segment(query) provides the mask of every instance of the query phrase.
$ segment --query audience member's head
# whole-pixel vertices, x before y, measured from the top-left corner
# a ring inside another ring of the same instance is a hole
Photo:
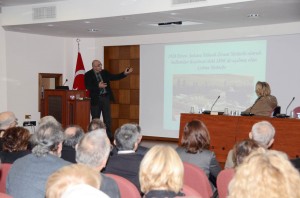
[[[249,134],[250,139],[252,139],[254,140],[262,146],[266,148],[268,148],[272,145],[274,141],[275,131],[274,127],[267,121],[260,121],[262,122],[255,123],[252,128],[251,132]]]
[[[229,198],[237,198],[244,197],[242,198],[265,197],[280,198],[284,197],[293,198],[300,198],[300,190],[299,186],[300,182],[300,177],[299,173],[293,166],[290,162],[285,154],[281,152],[272,150],[268,150],[260,148],[256,151],[252,152],[249,156],[245,158],[243,163],[237,167],[235,175],[229,185]]]
[[[44,156],[49,153],[54,155],[59,156],[61,155],[62,143],[64,139],[64,135],[61,127],[51,122],[49,122],[43,124],[39,126],[37,130],[32,136],[31,140],[34,146],[32,150],[32,153],[37,156]]]
[[[84,136],[79,142],[76,148],[76,159],[77,163],[85,164],[96,169],[100,171],[101,170],[105,167],[110,151],[110,142],[106,134],[106,133],[105,129],[98,129],[85,134]]]
[[[90,123],[88,127],[88,132],[93,131],[97,129],[106,129],[106,127],[103,121],[102,121],[98,118],[94,118]]]
[[[46,116],[42,117],[38,123],[38,126],[43,125],[41,124],[52,123],[60,127],[61,127],[61,124],[52,116]]]
[[[1,112],[0,115],[0,130],[5,130],[12,127],[14,127],[18,124],[17,120],[18,121],[14,113],[9,111],[5,111],[7,112]]]
[[[129,124],[125,124],[120,127],[123,128],[127,130],[127,129],[129,130],[133,130],[133,131],[137,130],[138,134],[139,132],[138,143],[140,143],[142,139],[141,127],[137,124],[135,123],[127,123]]]
[[[83,184],[78,184],[73,186],[72,186],[66,189],[67,190],[63,193],[61,198],[81,198],[85,197],[92,198],[110,198],[109,196],[100,190],[93,187],[89,185]]]
[[[67,127],[64,132],[65,137],[64,144],[64,145],[69,146],[75,148],[76,144],[78,144],[79,140],[84,136],[84,132],[82,128],[80,126],[74,125],[70,125],[72,126]]]
[[[2,140],[3,144],[2,146],[2,150],[8,152],[15,152],[27,150],[28,144],[29,144],[30,134],[29,130],[25,128],[21,127],[14,127],[7,129],[4,134]]]
[[[235,167],[236,167],[242,163],[245,157],[246,157],[253,151],[259,148],[259,144],[255,141],[251,139],[247,139],[242,141],[241,141],[235,144],[233,148],[233,160]]]
[[[99,191],[101,181],[100,180],[99,173],[94,169],[85,165],[79,164],[74,164],[72,165],[66,166],[58,170],[51,175],[50,176],[47,181],[46,188],[46,197],[53,198],[58,198],[62,197],[62,194],[69,188],[76,185],[81,184],[86,184],[91,186],[95,188]]]
[[[209,149],[210,145],[210,136],[208,130],[203,122],[199,120],[194,120],[190,122],[189,122],[185,125],[183,134],[182,143],[182,147],[184,147],[188,153],[195,153],[203,151],[201,150]]]
[[[129,150],[133,150],[135,151],[137,149],[139,141],[140,141],[140,133],[139,133],[137,125],[133,124],[125,124],[116,130],[115,135],[115,140],[114,142],[116,146],[119,151]]]
[[[146,194],[152,190],[164,190],[171,191],[177,193],[179,192],[183,185],[183,181],[184,169],[183,164],[179,156],[175,150],[169,146],[156,145],[149,150],[144,157],[140,165],[139,180],[140,178],[141,191]]]
[[[260,97],[269,96],[271,93],[271,89],[268,83],[267,82],[263,82],[259,81],[256,84],[256,89],[255,91],[258,97]]]

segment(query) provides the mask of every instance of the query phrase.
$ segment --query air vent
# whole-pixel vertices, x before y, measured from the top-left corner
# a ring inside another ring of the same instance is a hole
[[[48,6],[50,7],[45,7],[33,8],[33,18],[34,20],[45,19],[49,19],[56,18],[56,7],[54,6]]]
[[[172,4],[175,5],[182,4],[186,4],[198,2],[203,2],[208,0],[172,0]]]

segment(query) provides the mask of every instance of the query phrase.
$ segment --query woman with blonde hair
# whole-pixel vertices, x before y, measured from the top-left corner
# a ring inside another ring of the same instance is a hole
[[[82,190],[87,190],[85,192],[88,197],[94,195],[101,195],[96,197],[109,197],[103,193],[99,190],[101,183],[101,178],[98,172],[90,167],[82,164],[74,164],[72,165],[66,166],[62,168],[50,175],[47,181],[46,188],[46,198],[60,198],[65,196],[65,195],[70,193],[78,188]],[[94,188],[88,188],[92,186]],[[85,186],[88,185],[89,187]]]
[[[259,81],[256,84],[256,88],[255,90],[256,94],[258,97],[252,106],[247,109],[243,112],[242,111],[242,115],[249,115],[253,114],[259,116],[270,116],[277,105],[277,100],[275,96],[271,95],[271,90],[270,86],[267,82],[263,82]]]
[[[265,198],[263,197],[281,198],[285,197],[292,198],[300,198],[300,190],[299,186],[300,182],[300,176],[299,172],[295,169],[288,159],[286,154],[278,151],[270,150],[266,150],[263,148],[259,148],[244,159],[243,163],[237,167],[235,175],[233,179],[229,185],[229,194],[228,198],[241,198],[239,197],[248,198]]]
[[[158,198],[183,196],[184,194],[180,192],[181,188],[183,187],[183,183],[184,169],[183,164],[180,158],[174,149],[169,146],[157,145],[149,150],[144,157],[140,165],[139,178],[142,192],[145,193],[144,197],[149,198],[153,197]]]

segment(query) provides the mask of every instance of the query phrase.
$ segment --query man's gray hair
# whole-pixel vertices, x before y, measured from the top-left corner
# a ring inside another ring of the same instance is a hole
[[[53,152],[57,151],[59,143],[62,143],[64,139],[64,135],[61,127],[56,125],[56,124],[50,122],[48,123],[42,124],[33,135],[31,139],[32,143],[35,145],[31,152],[38,157],[43,156],[44,156],[50,152],[53,151]]]
[[[115,136],[116,146],[119,151],[126,150],[133,150],[135,146],[135,143],[137,143],[139,139],[140,135],[137,125],[133,124],[125,124],[116,130]]]
[[[92,131],[84,135],[84,137],[80,140],[76,149],[76,159],[77,163],[80,163],[85,164],[91,167],[95,167],[99,166],[102,162],[108,158],[110,151],[110,143],[107,137],[106,130],[104,129],[98,129],[94,131]]]
[[[91,131],[93,131],[97,129],[106,129],[106,126],[103,121],[102,121],[98,118],[94,118],[90,123],[88,127],[88,132]]]
[[[47,123],[52,123],[58,126],[59,127],[61,127],[61,125],[53,116],[47,115],[49,116],[45,116],[40,119],[38,123],[39,126]]]
[[[252,128],[252,139],[256,141],[260,144],[265,147],[267,147],[271,140],[274,138],[275,134],[275,130],[271,123],[267,121],[260,121],[262,122],[255,123]]]
[[[70,135],[65,133],[65,139],[63,144],[67,146],[69,146],[75,148],[76,145],[84,135],[84,131],[83,130],[80,126],[76,125],[72,125],[68,126],[65,130],[65,131],[71,128],[75,128],[75,134]]]

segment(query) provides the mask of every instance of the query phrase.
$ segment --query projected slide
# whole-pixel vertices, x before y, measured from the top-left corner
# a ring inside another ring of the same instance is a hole
[[[254,91],[257,80],[264,81],[266,77],[266,40],[257,40],[253,41],[243,41],[215,43],[171,45],[166,45],[164,51],[164,129],[178,129],[180,113],[188,112],[191,107],[194,107],[196,113],[200,110],[211,110],[212,105],[219,95],[220,98],[212,110],[219,111],[224,111],[224,107],[230,110],[245,110],[257,98]]]

